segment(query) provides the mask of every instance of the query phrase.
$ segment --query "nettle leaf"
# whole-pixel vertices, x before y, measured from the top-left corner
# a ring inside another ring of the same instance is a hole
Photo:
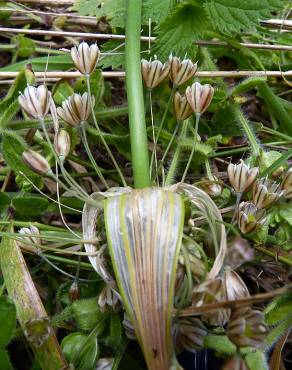
[[[205,5],[205,10],[212,24],[213,28],[230,34],[236,32],[240,32],[243,30],[249,30],[255,28],[255,26],[259,24],[259,20],[270,16],[271,12],[283,9],[283,1],[279,0],[251,0],[247,1],[229,0],[208,0]]]
[[[75,0],[72,9],[73,10],[77,11],[79,14],[79,15],[88,16],[93,16],[97,14],[97,8],[99,4],[99,1],[93,0]]]
[[[184,58],[186,52],[189,56],[193,57],[197,49],[197,48],[193,43],[193,41],[201,36],[210,26],[209,21],[205,14],[204,10],[200,7],[189,4],[183,4],[176,7],[172,13],[162,22],[157,31],[157,39],[152,52],[162,59],[166,59],[171,53]]]

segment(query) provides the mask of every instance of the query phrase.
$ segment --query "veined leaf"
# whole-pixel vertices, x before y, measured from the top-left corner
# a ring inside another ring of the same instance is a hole
[[[251,0],[247,1],[229,0],[208,0],[205,5],[205,10],[212,24],[213,28],[226,33],[240,32],[243,30],[253,29],[259,22],[259,20],[270,16],[271,12],[283,9],[283,1],[279,0]]]
[[[126,310],[133,324],[147,363],[148,368],[152,370],[169,369],[172,354],[171,331],[171,320],[173,304],[175,273],[182,234],[182,230],[184,219],[184,207],[182,199],[179,195],[162,189],[149,189],[135,190],[129,193],[107,199],[105,203],[105,221],[109,248],[116,277]]]

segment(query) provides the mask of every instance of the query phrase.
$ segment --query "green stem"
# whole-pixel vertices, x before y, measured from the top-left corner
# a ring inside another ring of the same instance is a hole
[[[96,119],[95,115],[94,110],[92,99],[90,83],[90,78],[89,74],[86,78],[87,87],[89,98],[91,109],[92,116],[94,124],[102,142],[106,149],[108,153],[108,154],[112,161],[120,177],[124,187],[128,186],[123,175],[106,141],[103,136],[99,126]]]
[[[279,97],[275,95],[271,88],[265,83],[261,83],[258,87],[258,91],[260,95],[264,100],[267,105],[280,123],[282,127],[283,131],[284,131],[290,135],[292,135],[292,131],[291,118],[290,116],[285,109]]]
[[[150,167],[150,173],[152,173],[153,162],[154,158],[154,153],[156,153],[156,149],[159,138],[168,112],[170,107],[170,105],[173,99],[174,94],[176,90],[176,87],[174,86],[169,97],[168,101],[166,106],[160,123],[158,129],[157,136],[155,137],[153,151],[151,156]]]
[[[184,172],[182,177],[181,182],[184,182],[186,176],[189,169],[189,167],[192,161],[194,153],[195,152],[198,140],[197,135],[198,137],[198,129],[200,118],[200,113],[196,113],[195,131],[194,135],[194,139],[191,153],[189,158]]]
[[[130,134],[134,183],[136,188],[150,187],[151,183],[149,167],[149,157],[147,141],[147,136],[144,105],[143,90],[141,72],[140,48],[141,25],[142,0],[126,0],[126,6],[127,10],[126,27],[125,58],[126,82],[127,97],[128,101]]]
[[[207,177],[212,180],[212,173],[210,164],[208,158],[206,158],[205,161],[205,165]]]
[[[160,170],[163,165],[165,159],[170,149],[175,137],[177,134],[179,127],[181,123],[182,122],[177,122],[175,129],[172,135],[167,147],[159,164],[159,167],[158,167],[156,176],[158,176]]]
[[[265,248],[257,246],[254,248],[260,252],[264,253],[264,254],[275,258],[275,260],[277,260],[289,266],[292,266],[292,259],[288,257],[280,256],[282,255],[276,255],[278,254],[274,252]]]
[[[184,138],[186,134],[188,124],[188,120],[186,120],[183,122],[182,129],[174,155],[165,181],[165,186],[168,186],[172,184],[174,180],[178,164],[182,149],[182,145],[181,143]]]
[[[244,116],[241,110],[239,105],[235,104],[233,108],[234,114],[235,116],[239,121],[249,141],[251,147],[251,151],[254,156],[258,157],[260,153],[260,147],[257,141],[256,137],[247,120]]]
[[[85,129],[84,124],[85,123],[81,123],[80,128],[81,135],[81,139],[85,148],[87,154],[91,163],[95,170],[97,174],[106,188],[109,189],[109,187],[105,179],[93,156],[88,143]]]

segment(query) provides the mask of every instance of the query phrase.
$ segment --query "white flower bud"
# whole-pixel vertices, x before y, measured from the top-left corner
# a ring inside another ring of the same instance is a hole
[[[100,56],[100,51],[97,45],[93,43],[90,47],[86,42],[82,41],[84,42],[80,43],[78,47],[75,46],[71,48],[71,57],[73,61],[75,66],[80,72],[81,73],[85,75],[89,75],[95,70],[96,66],[97,63]]]

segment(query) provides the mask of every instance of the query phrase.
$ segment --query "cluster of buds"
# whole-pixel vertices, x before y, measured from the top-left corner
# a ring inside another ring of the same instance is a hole
[[[292,168],[289,168],[289,169],[284,176],[281,186],[283,190],[285,198],[288,199],[292,199]]]
[[[86,42],[83,41],[83,42],[79,44],[79,47],[75,46],[71,48],[71,57],[75,66],[79,71],[81,74],[86,75],[90,75],[95,69],[98,61],[100,57],[100,51],[97,45],[93,44],[89,46]]]
[[[27,86],[22,94],[18,98],[19,103],[22,108],[27,114],[33,118],[37,119],[42,120],[46,117],[50,109],[52,100],[51,92],[49,91],[45,85],[41,85],[37,87],[31,86]]]
[[[227,328],[227,336],[236,346],[241,347],[251,346],[252,347],[258,348],[262,347],[264,339],[268,333],[268,329],[264,322],[264,316],[262,312],[254,310],[250,308],[243,308],[241,309],[237,309],[232,312]]]
[[[62,103],[62,107],[58,107],[57,110],[58,115],[67,123],[71,126],[74,127],[79,125],[86,121],[89,117],[91,113],[91,103],[94,106],[95,102],[94,96],[91,97],[91,102],[90,104],[90,97],[87,92],[82,95],[75,93],[72,95]]]
[[[227,172],[229,180],[234,190],[239,196],[252,188],[253,201],[243,202],[239,205],[237,214],[238,224],[241,231],[244,234],[252,232],[260,228],[266,222],[266,211],[265,209],[269,207],[283,195],[280,185],[276,182],[268,179],[257,179],[259,172],[258,167],[251,168],[241,160],[238,165],[230,164],[228,165]]]
[[[198,350],[202,350],[203,346],[204,337],[207,335],[207,331],[204,325],[200,319],[196,318],[188,318],[179,320],[174,326],[173,329],[174,331],[175,345],[178,352],[185,350],[189,352],[194,353]]]

